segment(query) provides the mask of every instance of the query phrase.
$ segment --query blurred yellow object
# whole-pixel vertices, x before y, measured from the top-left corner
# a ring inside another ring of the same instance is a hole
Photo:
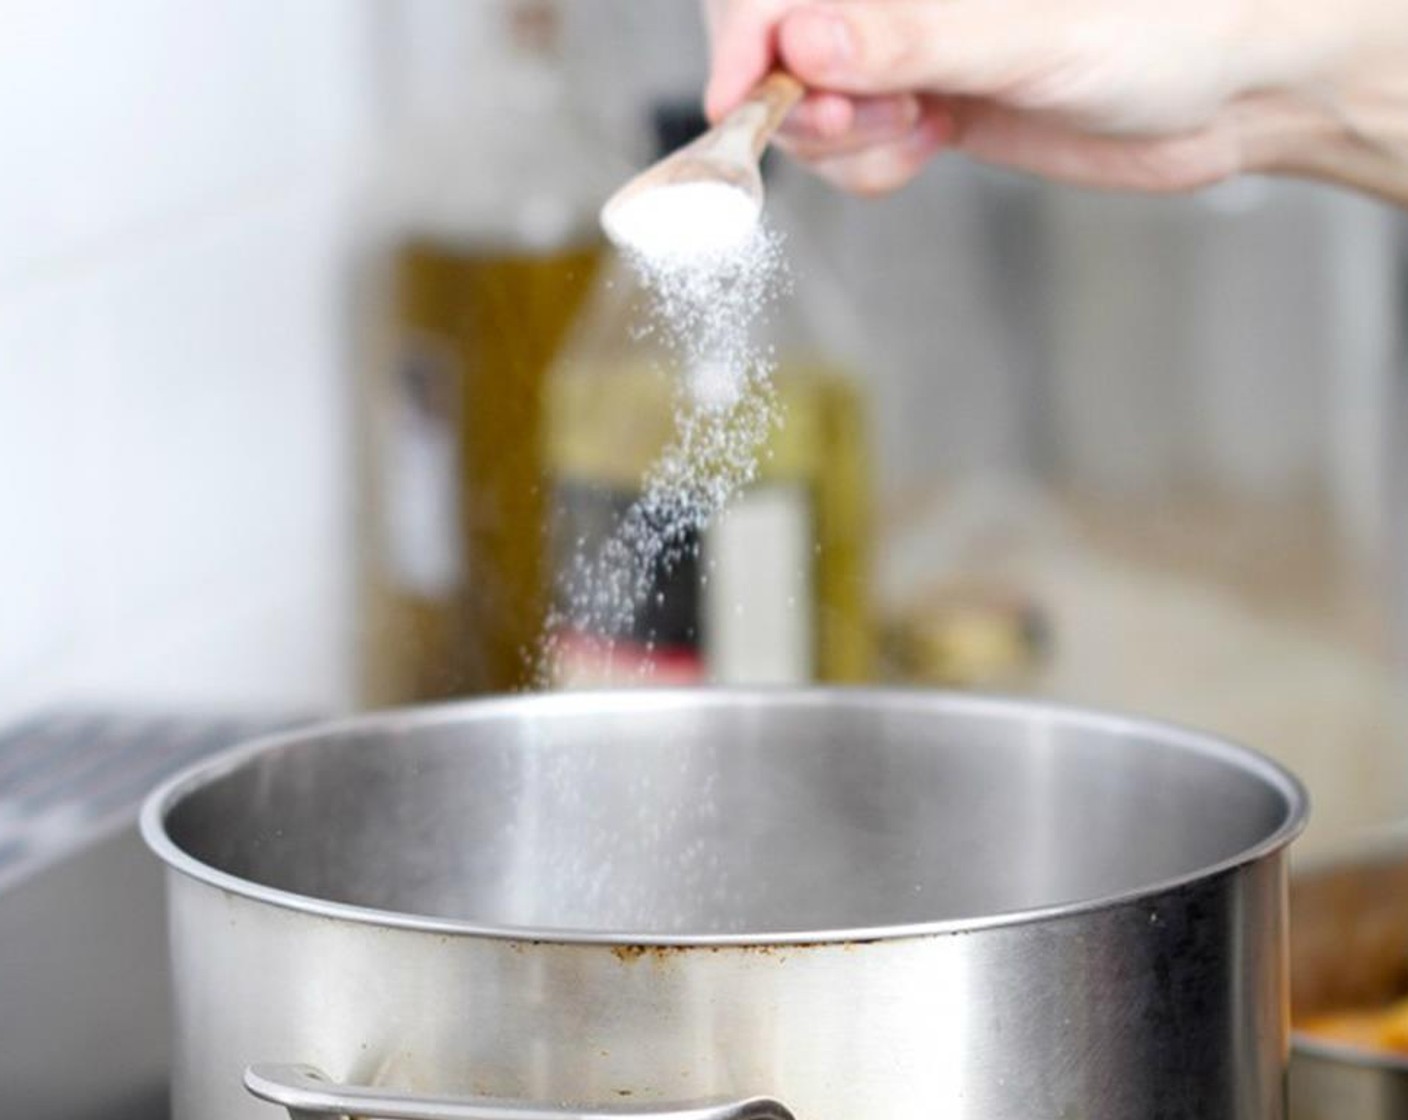
[[[1408,1055],[1408,998],[1404,998],[1386,1007],[1374,1010],[1353,1010],[1312,1017],[1296,1025],[1299,1030],[1328,1042],[1364,1049],[1386,1051]]]
[[[889,675],[910,683],[953,688],[1013,688],[1027,683],[1039,664],[1048,646],[1046,624],[1035,604],[1013,590],[991,586],[959,585],[941,588],[891,614],[884,627],[882,642]]]
[[[524,654],[538,639],[545,611],[543,458],[546,372],[594,276],[599,253],[593,245],[541,252],[465,248],[450,241],[421,239],[406,246],[397,256],[398,353],[373,390],[377,469],[375,522],[383,527],[384,542],[373,551],[364,592],[368,639],[363,656],[363,696],[375,706],[517,689],[531,683],[531,665]],[[430,557],[444,554],[443,571],[432,570]],[[422,414],[419,424],[400,419],[406,413]]]
[[[421,97],[437,109],[387,155],[373,211],[380,231],[364,268],[365,372],[358,385],[361,450],[361,701],[380,706],[518,689],[533,681],[530,653],[542,628],[546,604],[544,456],[546,373],[595,276],[601,243],[596,214],[607,187],[619,178],[580,107],[562,49],[564,7],[561,0],[487,0],[446,9],[451,31],[435,49],[437,81],[421,90],[413,79],[432,72],[409,67],[405,99],[413,118]],[[421,44],[413,14],[398,9],[407,43]]]

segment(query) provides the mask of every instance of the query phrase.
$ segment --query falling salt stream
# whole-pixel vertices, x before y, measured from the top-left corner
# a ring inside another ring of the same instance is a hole
[[[663,342],[676,371],[675,435],[641,482],[641,492],[603,548],[590,553],[579,551],[570,561],[546,635],[571,630],[605,634],[625,632],[636,617],[656,571],[679,562],[687,545],[757,476],[760,455],[774,426],[781,422],[772,377],[776,360],[756,336],[772,302],[785,290],[787,277],[779,236],[761,225],[756,203],[737,189],[714,183],[691,183],[647,191],[620,208],[611,230],[646,289],[646,314],[635,330]],[[540,683],[549,683],[561,652],[549,635],[543,639],[536,666]]]
[[[600,551],[577,550],[567,572],[535,659],[540,684],[550,682],[562,653],[552,635],[572,630],[601,634],[626,633],[651,590],[654,572],[678,563],[702,532],[757,475],[760,456],[774,427],[782,422],[772,378],[776,356],[757,339],[770,307],[789,288],[781,236],[762,224],[757,200],[725,184],[700,182],[674,185],[644,192],[614,212],[609,232],[637,273],[647,294],[643,319],[634,329],[663,343],[676,372],[675,431],[671,441],[643,478],[640,495]],[[557,754],[554,774],[542,772],[534,751],[529,784],[551,792],[545,802],[529,794],[524,806],[558,804],[561,818],[524,821],[530,840],[523,855],[548,856],[556,866],[535,868],[528,882],[558,879],[561,893],[577,900],[579,913],[547,916],[622,930],[668,933],[698,932],[707,912],[720,932],[743,901],[707,838],[721,817],[710,782],[694,790],[655,788],[651,774],[637,773],[637,816],[617,830],[618,850],[579,851],[560,828],[565,818],[589,812],[581,793],[593,780]],[[675,912],[663,912],[660,898],[641,895],[638,879],[624,872],[643,850],[677,862]],[[704,835],[691,837],[691,821],[704,821]],[[543,905],[530,904],[541,920]]]

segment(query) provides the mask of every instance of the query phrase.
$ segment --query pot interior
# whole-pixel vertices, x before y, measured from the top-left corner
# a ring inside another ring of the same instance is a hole
[[[622,938],[851,934],[942,922],[980,921],[1004,914],[1109,899],[1186,877],[1291,839],[1305,811],[1295,780],[1254,754],[1190,733],[1143,723],[1032,705],[906,692],[641,692],[513,698],[374,717],[284,737],[180,781],[152,804],[148,823],[182,855],[251,885],[354,906],[460,921],[497,931]]]

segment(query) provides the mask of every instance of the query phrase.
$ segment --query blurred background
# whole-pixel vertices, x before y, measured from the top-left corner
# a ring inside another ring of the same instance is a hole
[[[567,540],[592,540],[612,523],[669,427],[668,394],[624,324],[619,273],[598,244],[592,214],[613,185],[692,128],[706,51],[694,0],[302,0],[297,5],[138,0],[119,6],[67,1],[0,5],[0,588],[0,720],[79,703],[280,717],[518,687],[532,680],[521,649],[542,628]],[[1298,183],[1246,181],[1186,199],[1101,198],[942,159],[914,188],[882,202],[841,198],[781,161],[772,167],[770,214],[787,235],[796,291],[775,318],[788,416],[743,507],[706,541],[699,570],[657,574],[666,604],[622,634],[564,634],[571,662],[550,684],[609,678],[630,660],[601,663],[604,642],[654,649],[671,679],[897,681],[1016,691],[1162,716],[1229,734],[1291,763],[1318,799],[1311,845],[1408,809],[1408,767],[1400,721],[1408,571],[1408,507],[1401,492],[1405,399],[1401,219],[1372,202]]]
[[[202,0],[10,0],[0,7],[0,1002],[0,1096],[35,1119],[163,1115],[169,1046],[159,872],[132,828],[140,797],[175,766],[267,726],[330,713],[509,689],[615,681],[875,681],[1016,692],[1164,717],[1226,734],[1287,762],[1308,782],[1316,809],[1298,859],[1408,812],[1408,435],[1403,218],[1369,201],[1299,183],[1246,181],[1184,199],[1102,198],[942,159],[910,190],[880,202],[839,197],[780,160],[771,167],[769,217],[785,233],[795,288],[765,323],[786,423],[769,434],[758,478],[720,522],[683,542],[684,562],[650,573],[642,608],[623,620],[574,610],[571,574],[608,539],[674,428],[683,371],[634,327],[638,294],[596,233],[596,207],[630,173],[694,132],[706,52],[695,0]],[[546,627],[554,657],[532,656]]]

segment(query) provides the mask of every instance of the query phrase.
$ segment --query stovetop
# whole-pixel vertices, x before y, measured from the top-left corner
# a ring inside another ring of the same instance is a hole
[[[0,1115],[28,1120],[167,1120],[170,1031],[162,870],[136,834],[136,817],[145,794],[176,769],[227,746],[296,720],[67,709],[45,713],[0,730],[0,1106]]]

